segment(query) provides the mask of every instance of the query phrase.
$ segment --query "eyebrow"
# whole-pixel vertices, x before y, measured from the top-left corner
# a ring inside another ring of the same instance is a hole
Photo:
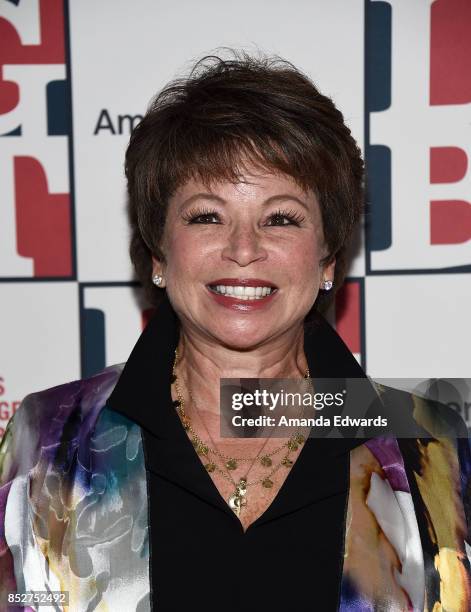
[[[204,199],[224,204],[228,203],[222,198],[214,194],[207,192],[201,192],[194,194],[188,198],[182,203],[181,208],[199,199]],[[307,210],[309,210],[308,205],[304,201],[297,197],[293,195],[289,194],[278,194],[270,197],[263,202],[263,206],[271,204],[275,202],[279,202],[283,201],[290,200],[294,201],[298,203]]]
[[[274,202],[290,200],[295,201],[298,203],[307,210],[309,211],[309,208],[306,202],[295,196],[290,194],[283,194],[279,195],[276,195],[272,196],[266,200],[265,199],[264,205],[266,205],[270,204]]]
[[[224,199],[214,194],[210,193],[203,192],[199,192],[189,197],[181,203],[181,208],[189,204],[198,199],[202,199],[219,202],[219,203],[224,204],[227,202]]]

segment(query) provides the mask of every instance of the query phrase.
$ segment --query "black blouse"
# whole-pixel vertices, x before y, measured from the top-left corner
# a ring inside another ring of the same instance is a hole
[[[337,610],[342,569],[349,474],[349,451],[365,441],[360,439],[308,439],[272,504],[244,533],[239,520],[222,497],[204,467],[184,429],[172,402],[170,384],[174,354],[179,335],[179,321],[166,297],[135,346],[108,401],[109,407],[125,415],[142,427],[149,496],[151,602],[153,610],[183,612],[188,610],[231,611]],[[318,316],[315,328],[305,328],[305,352],[312,377],[365,377],[364,372],[339,336],[323,317]]]

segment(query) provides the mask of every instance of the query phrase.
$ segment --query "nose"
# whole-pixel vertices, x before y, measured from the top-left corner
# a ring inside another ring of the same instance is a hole
[[[227,242],[223,249],[222,254],[223,259],[230,260],[236,263],[240,266],[247,266],[252,263],[266,259],[267,253],[263,243],[263,238],[250,223],[239,223],[233,228],[228,237]]]

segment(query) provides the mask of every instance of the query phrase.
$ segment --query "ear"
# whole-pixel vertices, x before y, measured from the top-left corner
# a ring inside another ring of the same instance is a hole
[[[333,282],[334,280],[335,269],[336,259],[334,258],[331,262],[327,264],[322,268],[320,289],[324,288],[323,287],[323,282],[329,280]]]
[[[152,274],[162,274],[163,270],[162,262],[154,256],[152,256]]]

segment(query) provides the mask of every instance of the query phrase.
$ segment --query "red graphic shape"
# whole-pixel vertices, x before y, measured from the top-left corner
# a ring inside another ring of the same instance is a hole
[[[36,159],[29,157],[15,157],[14,163],[16,206],[17,250],[19,255],[34,259],[34,277],[51,276],[70,276],[72,272],[70,201],[69,194],[50,194],[48,190],[47,178],[42,166]]]
[[[147,308],[142,311],[141,316],[141,328],[142,330],[146,327],[150,320],[153,316],[155,314],[156,308]]]
[[[17,84],[7,81],[3,81],[3,66],[7,64],[65,64],[64,37],[64,25],[63,4],[62,0],[40,0],[39,6],[41,43],[37,45],[23,45],[17,32],[13,25],[4,18],[0,18],[0,115],[9,112],[19,103],[19,90]]]
[[[434,147],[430,149],[430,183],[450,183],[460,181],[466,175],[468,164],[468,159],[466,153],[463,149],[456,147]]]
[[[348,347],[350,351],[357,354],[361,353],[360,312],[360,287],[358,282],[354,281],[346,281],[336,295],[335,309],[336,315],[336,330]]]
[[[456,200],[445,201],[430,201],[430,240],[431,244],[457,244],[466,242],[471,239],[471,203],[464,201]]]
[[[471,102],[471,2],[467,0],[437,0],[432,4],[431,11],[430,73],[430,105],[464,104]]]

